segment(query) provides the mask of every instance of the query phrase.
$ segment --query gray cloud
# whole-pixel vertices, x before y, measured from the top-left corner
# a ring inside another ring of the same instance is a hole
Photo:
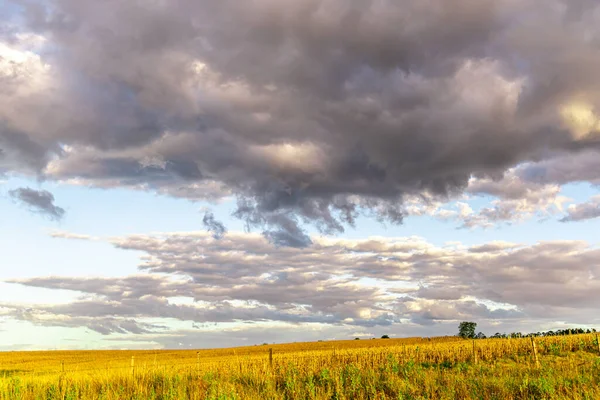
[[[203,223],[207,231],[212,232],[213,238],[218,239],[222,238],[227,231],[227,230],[223,223],[215,219],[214,214],[211,212],[207,211],[203,218]]]
[[[44,277],[13,279],[9,283],[41,288],[80,292],[78,300],[56,305],[36,305],[0,304],[5,316],[43,325],[84,326],[102,333],[137,332],[147,334],[159,332],[173,320],[192,322],[202,327],[231,323],[317,325],[327,328],[340,327],[364,330],[418,330],[419,325],[430,327],[430,335],[459,320],[475,320],[488,327],[497,326],[506,330],[529,321],[529,329],[563,321],[569,323],[598,323],[584,319],[600,306],[597,294],[600,289],[600,250],[585,242],[571,241],[542,242],[532,245],[496,242],[470,247],[459,245],[437,247],[420,238],[372,238],[365,240],[348,240],[313,237],[310,249],[275,245],[262,235],[232,232],[217,240],[208,231],[159,235],[137,235],[111,239],[117,248],[142,252],[139,275],[121,277],[89,278]]]
[[[542,301],[566,305],[579,299],[581,295],[597,289],[598,249],[589,247],[585,242],[570,241],[556,242],[544,242],[531,246],[502,243],[494,243],[469,249],[437,248],[422,239],[399,238],[360,240],[314,240],[311,250],[274,247],[258,235],[230,234],[219,242],[202,235],[175,234],[164,237],[134,236],[114,241],[118,247],[145,252],[151,257],[141,267],[149,272],[166,273],[192,277],[194,282],[201,282],[210,287],[200,290],[196,288],[196,294],[219,295],[230,293],[232,289],[221,290],[211,285],[227,287],[237,282],[240,292],[231,298],[243,295],[246,300],[268,301],[299,302],[292,297],[298,292],[293,289],[304,285],[314,291],[318,282],[326,282],[337,276],[351,276],[356,279],[365,277],[392,282],[440,284],[465,288],[465,292],[478,298],[521,306],[543,300],[547,293],[534,287],[548,289],[545,284],[562,288],[562,295],[555,295]],[[571,281],[581,283],[577,291],[569,292],[567,288]],[[271,296],[270,291],[282,285],[287,291]],[[335,284],[332,289],[323,295],[334,294]],[[250,284],[244,288],[243,282]]]
[[[276,230],[265,231],[263,234],[267,238],[273,243],[279,246],[287,246],[299,248],[303,248],[312,244],[312,241],[308,235],[302,231],[294,217],[287,215],[275,215],[270,217],[266,220],[268,225],[276,227]]]
[[[404,201],[412,196],[433,195],[443,200],[466,191],[471,177],[495,179],[524,162],[542,165],[552,159],[576,157],[598,151],[599,62],[598,2],[555,0],[497,1],[437,0],[425,7],[417,0],[349,2],[336,0],[264,1],[254,2],[178,0],[170,3],[100,2],[89,0],[54,0],[28,3],[20,9],[25,24],[1,39],[20,56],[0,64],[0,146],[3,150],[0,170],[39,175],[49,179],[108,187],[125,186],[198,200],[232,195],[242,200],[239,215],[261,221],[267,237],[281,245],[304,246],[311,244],[301,225],[310,222],[325,232],[342,232],[360,213],[398,223],[408,214]],[[518,219],[524,213],[514,203],[495,205],[465,225],[480,226],[492,222]],[[524,172],[530,182],[551,179],[567,182],[597,179],[584,170],[539,173],[530,169]]]
[[[476,320],[484,319],[489,320],[504,320],[502,321],[526,317],[521,311],[509,310],[492,310],[485,305],[472,301],[454,302],[437,299],[438,301],[421,301],[410,298],[400,303],[400,309],[411,315],[411,320],[417,324],[430,326],[443,321]]]
[[[500,226],[504,224],[514,224],[535,218],[541,222],[564,212],[565,205],[573,201],[562,194],[561,182],[554,182],[550,180],[538,181],[532,180],[527,175],[530,170],[539,167],[536,163],[525,163],[505,171],[503,175],[498,177],[472,177],[463,195],[446,200],[434,197],[414,198],[409,200],[407,210],[412,215],[429,215],[442,221],[454,221],[459,223],[461,228],[487,228]],[[490,198],[490,206],[483,207],[476,211],[471,208],[469,201],[479,197]],[[564,160],[555,158],[548,161],[548,165],[555,166]],[[454,201],[454,204],[448,205],[448,200]]]
[[[588,220],[600,217],[600,196],[594,196],[588,201],[584,203],[569,206],[567,212],[567,216],[560,220],[563,222],[578,221]]]
[[[545,160],[526,164],[517,169],[517,174],[523,181],[538,184],[564,184],[574,182],[589,182],[593,184],[600,184],[600,151],[596,150],[589,150],[570,155],[563,155],[549,158]]]
[[[9,191],[9,194],[13,199],[17,200],[25,205],[34,212],[35,212],[45,215],[54,220],[59,220],[63,218],[65,214],[65,210],[62,208],[54,204],[54,196],[49,192],[45,190],[36,190],[29,188],[20,188]]]
[[[143,323],[132,319],[128,319],[107,317],[93,317],[61,314],[54,312],[48,312],[41,308],[33,309],[14,306],[10,314],[13,318],[23,321],[26,321],[40,326],[53,327],[64,327],[68,328],[79,327],[85,327],[102,335],[119,334],[144,334],[149,333],[161,328],[161,326]]]
[[[493,242],[487,243],[483,245],[474,246],[469,248],[469,252],[478,253],[491,253],[508,250],[513,249],[521,247],[517,244],[507,242],[497,241]]]

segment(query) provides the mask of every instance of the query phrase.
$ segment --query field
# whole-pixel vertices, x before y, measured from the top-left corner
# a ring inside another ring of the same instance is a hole
[[[68,351],[0,353],[0,399],[417,399],[600,399],[600,348],[595,335],[578,335],[535,338],[538,364],[530,338],[465,340],[454,337],[333,341],[193,351]]]

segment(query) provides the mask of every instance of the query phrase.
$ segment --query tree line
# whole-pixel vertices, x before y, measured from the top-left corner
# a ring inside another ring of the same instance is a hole
[[[531,337],[558,336],[591,333],[595,333],[597,329],[568,328],[570,329],[561,329],[529,333],[525,334],[521,332],[503,333],[498,332],[488,338],[516,338]],[[458,336],[467,339],[484,339],[489,337],[481,332],[475,333],[476,331],[477,323],[473,322],[464,321],[459,324],[459,329]]]

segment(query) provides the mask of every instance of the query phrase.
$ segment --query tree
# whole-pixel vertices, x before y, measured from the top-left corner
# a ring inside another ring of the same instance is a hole
[[[466,339],[470,339],[475,338],[475,332],[477,324],[474,322],[470,322],[464,321],[459,324],[459,331],[458,336]]]
[[[486,335],[484,333],[480,332],[476,335],[477,340],[478,339],[486,339]]]
[[[388,335],[384,335],[380,338],[383,339],[389,339],[389,336]]]

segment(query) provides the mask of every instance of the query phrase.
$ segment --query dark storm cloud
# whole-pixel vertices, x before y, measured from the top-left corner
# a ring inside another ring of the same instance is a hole
[[[268,238],[271,242],[278,246],[286,246],[298,248],[303,248],[308,246],[313,243],[310,238],[302,229],[299,225],[296,217],[287,213],[273,213],[279,206],[280,197],[276,200],[276,204],[269,204],[269,200],[273,200],[277,195],[267,197],[267,201],[259,206],[247,198],[239,199],[237,208],[233,215],[245,221],[247,230],[254,228],[262,228],[264,237]]]
[[[54,204],[54,196],[49,192],[45,190],[40,190],[40,191],[29,188],[20,188],[9,191],[9,195],[14,199],[22,203],[34,212],[45,215],[54,220],[59,220],[63,218],[65,214],[65,210],[62,208]]]
[[[497,178],[520,163],[591,152],[599,146],[595,124],[573,126],[563,108],[577,101],[592,110],[600,105],[600,34],[597,1],[493,0],[378,1],[302,0],[134,2],[130,1],[52,0],[21,3],[22,31],[38,34],[44,41],[10,34],[9,46],[22,54],[9,64],[0,64],[0,146],[6,153],[0,163],[1,169],[105,187],[128,186],[195,199],[233,194],[243,200],[238,215],[262,225],[266,236],[280,245],[305,246],[311,244],[301,225],[310,222],[326,233],[342,232],[360,213],[396,223],[403,222],[405,197],[431,194],[442,199],[463,193],[471,176]],[[515,218],[510,206],[491,209],[470,225]],[[568,182],[589,179],[580,169],[564,179]]]
[[[23,168],[26,170],[35,172],[39,171],[45,166],[48,161],[48,156],[49,150],[32,140],[27,136],[19,132],[10,129],[3,125],[1,120],[0,123],[0,172],[10,171],[19,168]]]
[[[278,215],[273,218],[278,222],[275,223],[281,227],[279,230],[273,231],[265,231],[264,234],[273,244],[280,246],[287,246],[299,248],[303,248],[309,246],[312,242],[309,236],[301,230],[295,221],[286,216]]]

